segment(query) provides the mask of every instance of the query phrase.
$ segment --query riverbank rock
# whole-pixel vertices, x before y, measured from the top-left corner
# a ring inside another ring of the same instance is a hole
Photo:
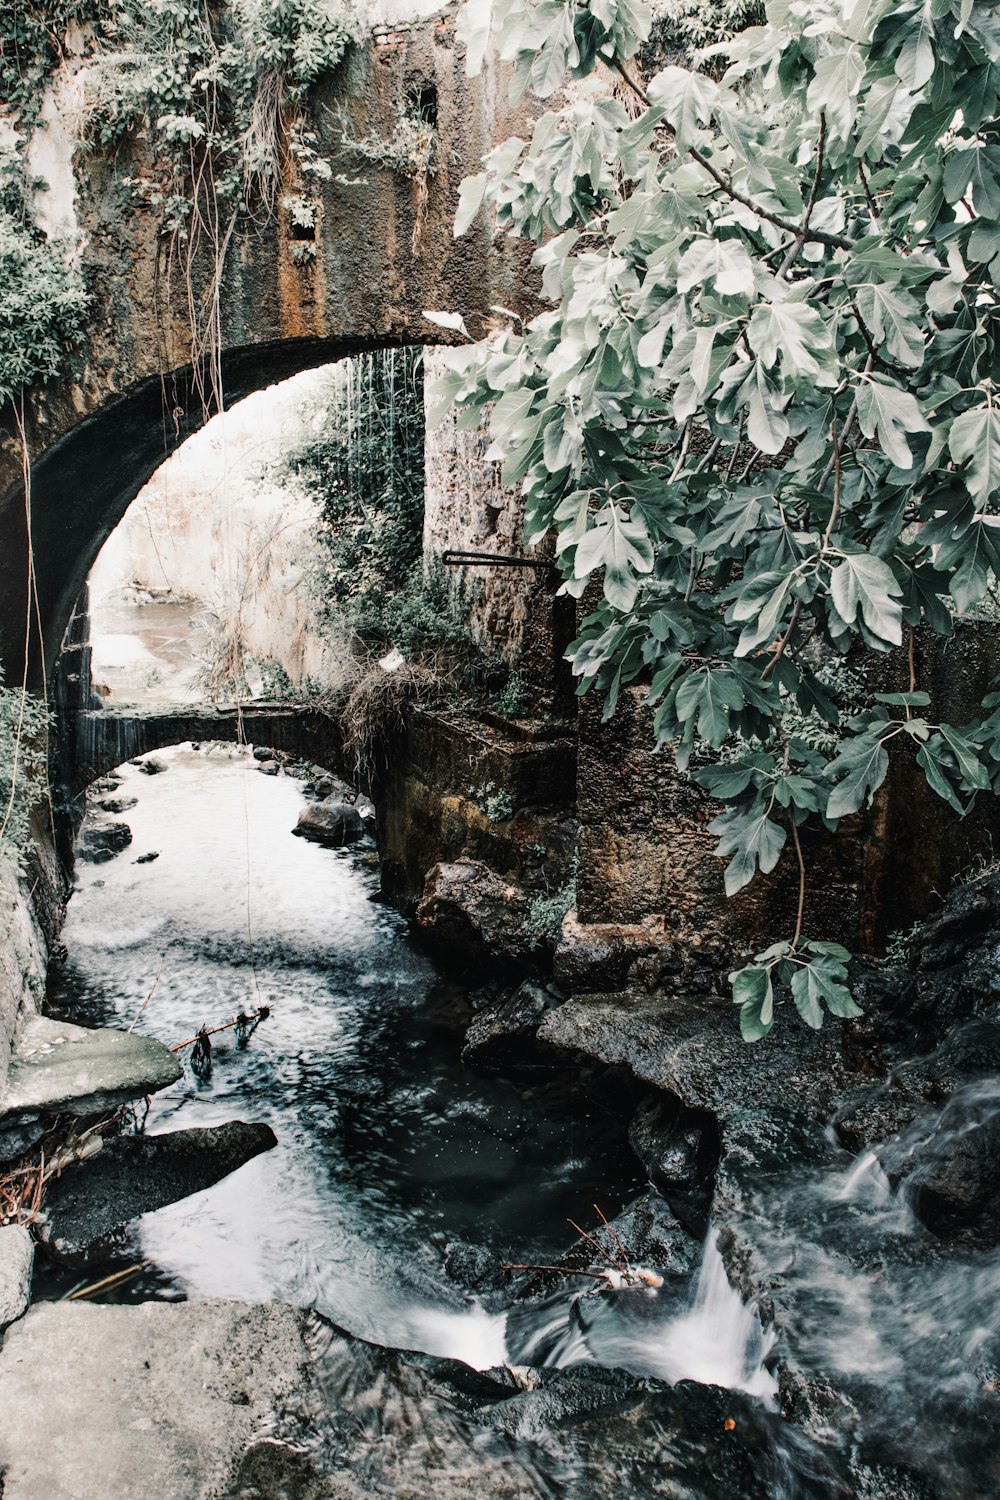
[[[835,1480],[823,1456],[762,1406],[737,1393],[687,1383],[674,1387],[599,1368],[482,1373],[454,1361],[364,1344],[308,1313],[277,1304],[211,1302],[117,1306],[39,1304],[11,1329],[0,1355],[0,1464],[7,1500],[131,1500],[138,1494],[165,1500],[412,1500],[432,1494],[439,1500],[536,1500],[540,1494],[627,1496],[629,1500],[772,1500],[776,1493],[793,1493],[805,1500],[840,1500],[849,1492]],[[44,1399],[45,1441],[39,1439],[39,1402]]]
[[[356,807],[344,801],[335,798],[330,801],[308,805],[300,812],[296,826],[293,831],[296,835],[330,848],[338,848],[358,842],[366,836],[364,823]]]
[[[628,993],[579,995],[547,1014],[538,1030],[539,1041],[605,1063],[626,1067],[635,1079],[668,1093],[689,1109],[724,1117],[730,1110],[740,1110],[749,1097],[760,1107],[795,1108],[811,1118],[828,1120],[836,1102],[858,1078],[844,1062],[841,1027],[829,1019],[821,1032],[810,1031],[793,1015],[785,1015],[764,1044],[749,1047],[741,1037],[732,1006],[706,997],[657,997]]]
[[[28,1231],[19,1224],[0,1228],[0,1333],[24,1314],[30,1302],[34,1246]]]
[[[462,1060],[467,1064],[485,1067],[506,1067],[523,1060],[535,1050],[535,1036],[542,1017],[565,997],[553,987],[525,980],[514,992],[488,1002],[476,1014],[466,1034],[462,1050]]]
[[[77,860],[89,863],[107,863],[132,843],[132,832],[127,824],[119,822],[86,823],[77,840],[75,851]]]
[[[677,1194],[696,1195],[707,1209],[719,1153],[718,1133],[709,1117],[697,1119],[685,1113],[663,1096],[651,1095],[641,1101],[629,1126],[629,1143],[648,1174],[651,1183],[673,1201]]]
[[[123,795],[119,796],[109,796],[100,798],[97,804],[105,813],[118,815],[125,813],[138,805],[138,800],[136,796]]]
[[[278,1143],[268,1124],[232,1121],[216,1127],[188,1129],[155,1135],[121,1136],[107,1140],[96,1158],[67,1168],[51,1185],[46,1200],[49,1246],[62,1256],[84,1256],[113,1232],[138,1217],[213,1185],[258,1155],[273,1148]]]
[[[878,1149],[878,1159],[893,1189],[902,1187],[917,1216],[939,1239],[958,1239],[985,1249],[1000,1244],[1000,1093],[991,1086],[986,1090],[964,1089],[942,1110]]]
[[[436,864],[428,876],[415,918],[423,937],[447,966],[470,972],[516,972],[527,967],[537,947],[529,932],[530,905],[523,890],[507,882],[481,862],[464,856],[456,861]]]
[[[154,1039],[107,1028],[93,1030],[33,1015],[23,1025],[12,1055],[6,1092],[0,1097],[0,1134],[8,1123],[23,1125],[27,1119],[58,1114],[86,1117],[112,1111],[121,1104],[167,1087],[180,1077],[183,1069],[175,1054]]]

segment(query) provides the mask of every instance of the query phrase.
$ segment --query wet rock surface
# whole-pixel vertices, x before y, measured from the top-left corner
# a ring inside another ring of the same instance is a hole
[[[100,1241],[135,1218],[209,1187],[276,1143],[275,1134],[268,1125],[232,1121],[216,1127],[182,1130],[156,1135],[121,1136],[107,1140],[96,1158],[65,1169],[50,1187],[46,1201],[48,1245],[62,1256],[78,1257],[102,1248]]]
[[[180,1077],[183,1069],[176,1056],[157,1040],[108,1028],[93,1030],[36,1016],[25,1022],[12,1058],[6,1093],[0,1099],[0,1130],[8,1122],[18,1127],[31,1117],[61,1113],[84,1117],[115,1109],[120,1104],[166,1087]]]
[[[34,1246],[28,1231],[20,1225],[11,1225],[6,1227],[0,1227],[0,1334],[10,1324],[22,1316],[30,1302],[31,1278],[34,1255]]]
[[[535,1052],[535,1036],[542,1019],[563,997],[554,987],[525,981],[511,994],[488,1000],[476,1013],[467,1031],[462,1051],[462,1060],[468,1064],[487,1067],[510,1066]]]
[[[422,899],[415,913],[421,934],[442,962],[470,971],[515,973],[526,967],[536,946],[529,933],[529,902],[523,890],[507,882],[481,861],[462,857],[454,862],[437,864],[429,874]]]
[[[101,824],[90,824],[81,833],[76,846],[76,856],[79,861],[94,864],[107,863],[132,843],[132,833],[127,824],[118,822],[108,822]]]
[[[293,831],[296,835],[330,848],[338,848],[358,842],[365,837],[365,826],[360,814],[355,806],[336,797],[330,800],[303,808]]]
[[[695,1500],[772,1500],[784,1475],[802,1497],[846,1497],[847,1492],[823,1458],[745,1396],[687,1383],[675,1387],[591,1367],[560,1371],[478,1373],[457,1362],[381,1348],[352,1338],[316,1317],[284,1306],[207,1302],[119,1308],[56,1304],[38,1306],[9,1333],[0,1357],[0,1468],[5,1474],[5,1500],[131,1500],[140,1473],[144,1492],[169,1500],[338,1500],[437,1495],[443,1500],[611,1494]],[[50,1442],[38,1445],[36,1417],[43,1370]]]

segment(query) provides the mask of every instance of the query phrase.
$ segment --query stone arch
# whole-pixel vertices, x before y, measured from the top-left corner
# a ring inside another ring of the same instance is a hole
[[[319,90],[311,105],[317,151],[335,165],[332,176],[316,189],[314,240],[308,257],[296,256],[296,231],[281,203],[268,223],[242,223],[229,250],[219,296],[220,365],[227,404],[308,368],[368,349],[441,340],[422,313],[429,308],[460,310],[479,333],[496,303],[520,309],[525,303],[525,268],[517,252],[495,242],[484,221],[457,241],[452,232],[459,182],[478,169],[485,151],[530,123],[506,106],[504,81],[487,68],[481,78],[467,79],[451,9],[411,24],[377,28],[366,45],[355,48]],[[205,420],[177,307],[162,308],[161,245],[156,225],[140,203],[122,204],[117,165],[92,152],[66,163],[73,176],[85,274],[91,291],[90,332],[76,372],[33,396],[26,409],[35,593],[29,604],[26,510],[18,436],[11,413],[0,414],[0,662],[9,683],[21,681],[29,619],[28,685],[37,689],[53,664],[76,599],[100,546],[148,477]],[[391,138],[402,105],[414,99],[434,111],[438,135],[435,173],[420,185],[375,159],[362,170],[343,143],[342,124],[347,119],[357,139]],[[141,141],[131,171],[143,170]]]
[[[29,643],[29,686],[39,688],[44,676],[50,677],[75,607],[97,554],[145,483],[170,456],[211,417],[194,391],[190,367],[160,377],[150,377],[83,419],[32,463],[31,498],[34,582]],[[412,335],[310,338],[255,345],[227,351],[222,362],[227,405],[309,369],[368,350],[421,341],[416,329]],[[27,593],[28,557],[23,488],[17,487],[0,504],[0,660],[6,665],[8,682],[20,679],[25,649],[25,627],[29,617]]]

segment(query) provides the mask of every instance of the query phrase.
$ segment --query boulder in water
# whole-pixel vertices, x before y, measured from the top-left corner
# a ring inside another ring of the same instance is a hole
[[[115,1137],[107,1141],[95,1159],[69,1167],[51,1184],[46,1203],[49,1244],[61,1254],[75,1257],[87,1254],[95,1244],[136,1218],[213,1185],[261,1153],[276,1146],[275,1134],[267,1124],[231,1121],[217,1127],[185,1129],[162,1134]]]
[[[296,835],[330,848],[338,848],[358,842],[365,837],[364,823],[356,808],[351,804],[341,800],[334,799],[302,808],[294,831]]]
[[[76,845],[76,857],[83,862],[94,863],[108,862],[132,843],[132,831],[126,823],[102,822],[84,825]]]
[[[535,1035],[543,1016],[563,997],[555,989],[526,980],[516,990],[486,1004],[476,1014],[467,1032],[462,1052],[462,1060],[468,1064],[497,1067],[509,1066],[534,1050]]]
[[[138,759],[131,763],[136,765],[141,773],[150,776],[152,776],[164,773],[167,769],[166,763],[154,757],[150,757],[145,759]]]
[[[429,874],[415,917],[424,936],[443,962],[464,971],[524,971],[536,948],[528,933],[530,904],[523,890],[509,883],[483,863],[464,856],[456,861],[437,863]]]
[[[122,795],[120,796],[107,796],[100,799],[97,805],[105,812],[111,814],[121,814],[130,810],[138,805],[138,799],[134,796]]]

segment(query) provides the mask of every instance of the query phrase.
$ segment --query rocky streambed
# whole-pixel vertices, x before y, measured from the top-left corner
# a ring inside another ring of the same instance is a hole
[[[131,844],[97,866],[82,865],[50,1000],[79,1019],[129,1025],[173,1043],[240,1007],[270,1011],[245,1046],[226,1032],[204,1066],[155,1096],[143,1135],[123,1135],[54,1184],[30,1312],[8,1330],[0,1358],[0,1463],[7,1500],[115,1500],[155,1486],[166,1497],[482,1496],[871,1497],[875,1500],[964,1500],[1000,1489],[991,1439],[1000,1384],[1000,1256],[995,1208],[1000,883],[988,878],[960,891],[911,946],[911,966],[864,975],[867,1021],[814,1035],[790,1020],[762,1046],[748,1049],[717,1002],[633,994],[565,996],[540,977],[468,992],[444,981],[408,941],[404,922],[381,904],[363,854],[290,837],[303,803],[295,781],[245,759],[176,751],[153,782],[125,771]],[[578,1275],[628,1259],[655,1280]],[[111,1276],[107,1289],[82,1302],[63,1298]],[[35,1412],[59,1440],[39,1443]]]

